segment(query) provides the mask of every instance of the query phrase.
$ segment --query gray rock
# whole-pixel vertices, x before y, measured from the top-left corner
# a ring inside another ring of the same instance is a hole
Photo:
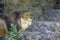
[[[26,29],[26,30],[21,33],[22,34],[24,34],[22,36],[23,40],[31,39],[32,40],[59,40],[60,39],[60,35],[59,37],[60,33],[59,30],[56,29],[60,28],[60,24],[59,26],[60,22],[47,22],[49,21],[45,22],[47,21],[44,22],[40,21],[42,22],[38,21],[34,22],[36,21],[34,21],[31,26]]]
[[[60,21],[60,10],[54,10],[50,9],[52,10],[46,10],[44,16],[44,20],[47,21]]]

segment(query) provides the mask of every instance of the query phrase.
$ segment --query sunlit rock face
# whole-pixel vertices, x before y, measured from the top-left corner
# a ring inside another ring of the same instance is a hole
[[[60,10],[46,10],[44,16],[45,17],[44,20],[47,21],[60,21]]]
[[[60,35],[59,37],[60,33],[60,24],[59,26],[60,22],[49,22],[45,21],[45,22],[38,21],[34,21],[31,26],[30,26],[24,31],[23,31],[21,36],[23,36],[22,39],[26,40],[27,38],[27,37],[32,39],[33,40],[59,40],[60,38],[59,39]]]

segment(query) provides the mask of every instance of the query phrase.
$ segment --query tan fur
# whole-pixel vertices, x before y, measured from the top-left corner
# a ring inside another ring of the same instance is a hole
[[[15,22],[15,18],[14,20],[15,15],[12,15],[8,16],[8,18],[13,24]]]
[[[5,31],[6,25],[5,20],[1,19],[0,20],[0,35],[5,35]]]
[[[19,32],[26,30],[29,26],[28,25],[31,23],[29,22],[28,21],[29,16],[30,18],[30,13],[28,12],[24,12],[26,13],[22,13],[21,16],[17,22],[18,24],[21,28],[20,27]],[[27,28],[26,25],[22,25],[24,26],[21,25],[24,23],[26,22],[27,26]],[[25,22],[22,22],[21,18],[26,21],[23,21]]]
[[[26,20],[28,19],[29,16],[30,18],[30,13],[28,12],[24,12],[26,13],[22,13],[21,17]]]

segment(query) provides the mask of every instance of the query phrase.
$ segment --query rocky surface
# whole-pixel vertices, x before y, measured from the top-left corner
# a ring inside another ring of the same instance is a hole
[[[44,20],[49,21],[60,21],[60,10],[59,9],[55,10],[51,9],[52,10],[46,10],[44,16]]]
[[[23,35],[22,40],[29,40],[27,39],[34,40],[60,40],[60,24],[59,26],[60,22],[48,22],[44,21],[46,22],[35,21],[37,22],[33,22],[31,26],[26,29],[26,30],[21,33],[21,35],[22,37]]]

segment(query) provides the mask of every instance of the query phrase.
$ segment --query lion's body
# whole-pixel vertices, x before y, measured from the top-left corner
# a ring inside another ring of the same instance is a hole
[[[0,35],[5,35],[5,33],[6,23],[4,19],[0,19]]]

